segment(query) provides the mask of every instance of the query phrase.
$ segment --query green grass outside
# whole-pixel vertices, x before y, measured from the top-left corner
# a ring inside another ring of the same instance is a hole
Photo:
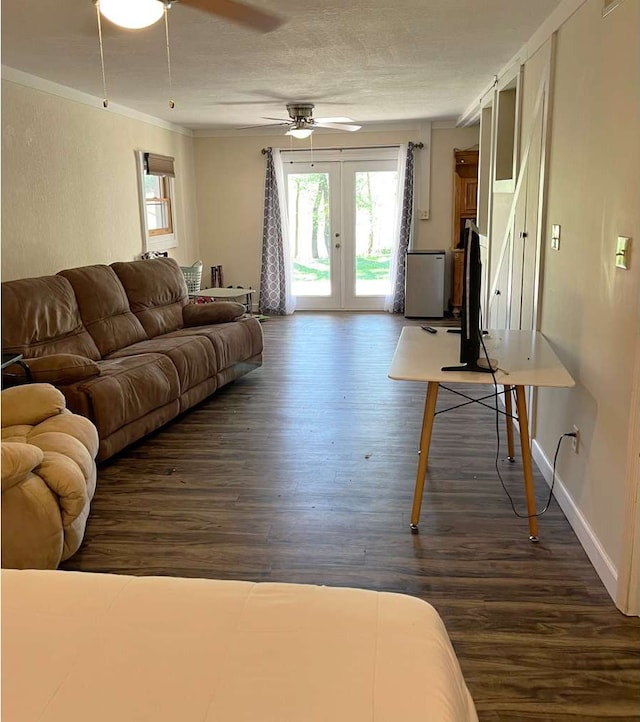
[[[356,280],[379,280],[388,278],[390,267],[390,255],[384,254],[377,256],[358,256],[356,259]],[[293,262],[294,278],[298,281],[325,281],[329,279],[329,258],[315,259],[307,263]]]

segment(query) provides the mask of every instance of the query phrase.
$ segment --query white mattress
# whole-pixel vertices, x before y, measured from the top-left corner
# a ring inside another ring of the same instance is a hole
[[[406,595],[307,585],[108,575],[52,571],[2,571],[2,722],[86,722],[223,722],[396,722],[403,720],[438,722],[476,722],[476,713],[445,629],[436,611],[427,603]]]

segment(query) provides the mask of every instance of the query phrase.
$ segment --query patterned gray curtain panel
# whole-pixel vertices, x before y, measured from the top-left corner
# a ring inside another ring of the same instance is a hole
[[[412,230],[414,186],[414,144],[409,142],[407,147],[406,166],[404,184],[404,194],[402,200],[400,235],[398,251],[397,272],[394,283],[393,301],[392,312],[397,313],[404,313],[405,294],[406,253],[409,246]]]
[[[267,161],[266,168],[262,260],[260,287],[259,310],[262,314],[272,315],[284,315],[286,311],[286,292],[284,248],[279,198],[272,149],[268,148],[265,153]]]

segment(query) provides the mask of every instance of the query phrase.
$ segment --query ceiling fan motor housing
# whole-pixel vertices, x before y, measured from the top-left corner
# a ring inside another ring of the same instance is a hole
[[[295,121],[311,121],[314,107],[314,104],[310,103],[291,103],[286,106],[291,118]]]

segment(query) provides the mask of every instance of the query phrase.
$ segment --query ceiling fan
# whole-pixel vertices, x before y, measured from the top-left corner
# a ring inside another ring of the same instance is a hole
[[[152,25],[161,19],[166,8],[171,8],[173,4],[178,2],[201,11],[222,17],[261,32],[268,32],[280,26],[283,21],[275,15],[249,6],[234,0],[94,0],[103,16],[117,25],[130,29],[139,29]]]
[[[321,128],[351,132],[359,130],[362,126],[353,124],[353,119],[346,117],[339,117],[313,118],[314,103],[295,102],[286,104],[289,119],[265,117],[264,120],[274,120],[279,122],[263,125],[246,126],[242,129],[261,127],[270,127],[274,126],[287,127],[286,135],[290,135],[299,139],[308,138],[316,129]]]

